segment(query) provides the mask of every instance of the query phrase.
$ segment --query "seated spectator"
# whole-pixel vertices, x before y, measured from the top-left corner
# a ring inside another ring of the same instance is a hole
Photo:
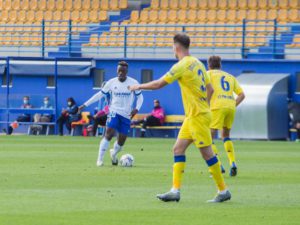
[[[95,136],[97,132],[98,127],[99,125],[104,126],[106,125],[107,116],[109,113],[109,106],[107,105],[101,110],[100,110],[93,116],[90,115],[89,118],[91,122],[93,122],[94,123],[88,127],[89,130],[91,126],[92,130],[93,137],[94,136]]]
[[[31,115],[29,114],[25,114],[25,113],[21,115],[17,117],[17,118],[13,123],[12,122],[8,128],[8,130],[4,129],[3,130],[7,135],[11,135],[12,134],[14,129],[18,128],[19,124],[19,122],[30,122],[31,120]],[[23,104],[21,106],[22,109],[28,109],[33,108],[31,104],[30,105],[30,100],[29,96],[24,96],[23,99]]]
[[[146,116],[143,120],[140,120],[133,123],[136,124],[142,124],[141,135],[141,137],[145,137],[146,131],[147,126],[161,126],[164,122],[165,118],[165,114],[163,109],[160,105],[160,104],[159,100],[154,100],[154,107],[150,115]]]
[[[59,135],[62,136],[63,134],[63,125],[65,124],[69,132],[70,135],[71,131],[71,123],[74,122],[79,121],[81,118],[81,114],[78,113],[78,107],[76,104],[75,100],[71,97],[67,99],[67,103],[68,105],[67,109],[63,109],[61,114],[57,121],[57,122],[59,126]]]
[[[40,114],[41,113],[36,113],[34,116],[34,123],[47,123],[51,122],[53,115],[48,113]],[[44,97],[43,102],[43,106],[42,104],[41,109],[53,109],[53,106],[50,104],[49,97]],[[34,134],[39,132],[42,131],[43,127],[42,125],[32,125],[31,128],[31,130],[33,133]]]
[[[295,141],[299,142],[300,140],[300,103],[292,102],[291,101],[288,105],[288,109],[290,117],[292,123],[292,127],[296,129],[297,131],[297,140]]]

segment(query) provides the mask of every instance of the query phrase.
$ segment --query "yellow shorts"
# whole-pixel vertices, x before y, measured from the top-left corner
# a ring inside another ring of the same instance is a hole
[[[235,110],[227,108],[223,108],[219,109],[216,109],[211,111],[212,113],[212,120],[210,126],[210,128],[215,129],[221,129],[226,128],[231,129],[232,125],[234,121],[235,114]]]
[[[186,118],[185,119],[180,130],[178,137],[180,139],[184,139],[193,140],[194,143],[197,148],[205,147],[211,145],[212,143],[210,128],[209,126],[211,121],[211,114],[210,112],[208,113],[204,113],[194,117]]]

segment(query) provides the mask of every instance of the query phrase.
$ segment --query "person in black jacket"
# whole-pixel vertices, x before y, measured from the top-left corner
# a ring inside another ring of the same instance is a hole
[[[74,122],[79,121],[81,118],[81,114],[78,113],[78,107],[76,104],[75,100],[71,97],[67,99],[67,103],[68,105],[67,109],[63,109],[61,114],[57,121],[57,122],[59,126],[59,135],[62,136],[63,134],[63,124],[65,124],[67,129],[68,129],[69,133],[71,132],[71,123]]]
[[[288,105],[288,109],[292,125],[292,127],[296,129],[297,131],[297,142],[300,142],[300,103],[294,102],[290,102]]]

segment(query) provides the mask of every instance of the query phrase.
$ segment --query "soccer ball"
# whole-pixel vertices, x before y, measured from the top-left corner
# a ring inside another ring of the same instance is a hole
[[[120,165],[123,167],[132,167],[134,162],[134,157],[130,154],[124,154],[126,155],[122,155],[120,159]]]

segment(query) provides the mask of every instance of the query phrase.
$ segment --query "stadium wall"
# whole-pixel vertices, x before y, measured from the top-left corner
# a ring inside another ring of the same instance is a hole
[[[299,81],[300,73],[300,60],[223,60],[223,70],[237,76],[243,73],[290,73],[289,84],[289,97],[294,101],[300,102],[300,85]],[[10,89],[10,94],[13,99],[13,107],[19,107],[22,103],[22,96],[27,95],[32,96],[32,102],[35,107],[39,107],[42,103],[42,97],[47,96],[54,97],[54,88],[47,88],[47,76],[40,76],[37,70],[36,74],[30,75],[23,75],[13,76],[13,83]],[[60,112],[61,108],[66,106],[66,99],[71,96],[74,97],[78,104],[81,104],[100,89],[93,89],[93,73],[89,76],[79,76],[75,74],[72,76],[59,76],[57,85],[58,103],[58,112]],[[167,114],[183,114],[179,85],[176,83],[157,91],[146,91],[143,93],[145,98],[141,113],[147,113],[153,108],[153,99],[159,99],[166,110]],[[153,79],[157,79],[169,70],[176,60],[164,59],[126,59],[129,64],[129,75],[141,82],[141,72],[144,68],[153,70]],[[105,80],[115,77],[117,64],[122,59],[94,59],[95,68],[104,70],[105,74]],[[6,87],[2,85],[0,94],[1,98],[1,108],[5,107]],[[87,109],[91,111],[97,106],[96,104]],[[1,115],[1,120],[4,120],[4,115]],[[297,86],[297,75],[298,77],[298,87]],[[41,66],[40,71],[44,70]],[[206,64],[206,60],[202,61]],[[299,92],[296,92],[297,87]]]

